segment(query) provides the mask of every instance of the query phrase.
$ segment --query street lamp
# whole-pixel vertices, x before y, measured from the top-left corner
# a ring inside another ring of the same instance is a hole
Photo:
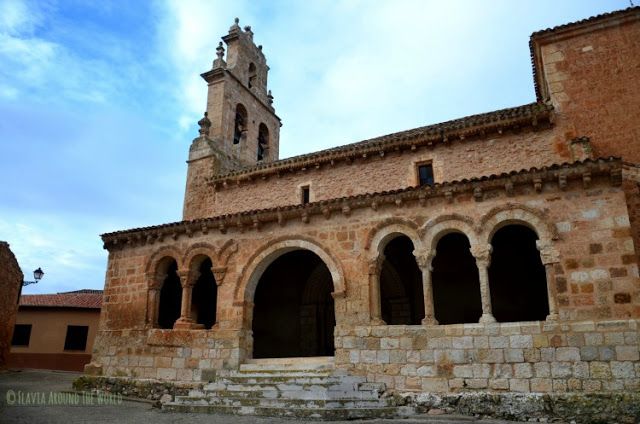
[[[40,267],[33,271],[34,280],[36,281],[23,281],[23,282],[22,286],[26,286],[32,284],[36,284],[43,277],[44,273]]]

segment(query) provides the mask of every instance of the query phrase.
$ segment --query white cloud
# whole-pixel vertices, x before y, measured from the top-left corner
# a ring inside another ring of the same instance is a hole
[[[165,2],[159,31],[164,37],[165,53],[171,57],[177,77],[176,96],[184,111],[178,118],[184,130],[188,122],[194,125],[206,104],[206,86],[198,75],[210,66],[219,37],[225,34],[235,14],[241,18],[241,25],[250,24],[255,32],[256,43],[263,44],[271,68],[270,85],[274,93],[276,110],[284,123],[281,133],[281,157],[304,153],[429,123],[430,106],[438,107],[433,95],[439,92],[442,79],[463,78],[477,67],[473,58],[469,59],[469,48],[482,52],[484,39],[478,36],[481,19],[486,14],[485,5],[476,2],[440,3],[417,0],[388,1],[296,2],[279,3],[266,8],[268,19],[256,14],[255,3],[236,2],[232,11],[220,2],[174,1]]]
[[[46,213],[23,213],[18,216],[6,210],[2,210],[3,217],[0,221],[0,240],[7,240],[22,269],[25,280],[33,280],[33,269],[40,267],[45,271],[45,277],[36,285],[31,285],[25,288],[24,293],[43,293],[84,288],[102,288],[106,258],[105,252],[98,249],[99,241],[91,229],[93,225],[90,218],[76,216],[71,226],[66,217],[59,218]]]

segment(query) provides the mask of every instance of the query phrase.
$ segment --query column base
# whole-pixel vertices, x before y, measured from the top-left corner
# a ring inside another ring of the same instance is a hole
[[[370,323],[370,325],[375,325],[377,326],[382,325],[386,325],[386,323],[380,318],[371,318]]]
[[[548,321],[558,321],[559,319],[559,314],[557,313],[550,313],[546,318],[545,320]]]
[[[497,322],[493,315],[489,314],[484,314],[480,317],[479,322],[479,323],[484,324],[496,323]]]
[[[175,323],[173,327],[173,329],[189,329],[200,328],[198,327],[203,328],[202,324],[197,324],[194,320],[190,319],[186,319],[180,318]]]
[[[428,317],[425,317],[421,322],[422,325],[439,325],[438,321],[432,316]]]

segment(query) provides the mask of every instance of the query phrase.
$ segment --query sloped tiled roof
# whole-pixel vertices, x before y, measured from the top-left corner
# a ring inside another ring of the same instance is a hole
[[[85,289],[81,290],[51,294],[21,295],[19,306],[24,307],[46,307],[77,308],[100,309],[102,304],[103,290],[96,290]]]
[[[227,180],[244,180],[276,173],[285,170],[289,171],[319,164],[386,152],[423,146],[432,146],[440,143],[445,144],[455,139],[470,139],[474,137],[483,137],[492,132],[500,132],[511,128],[536,127],[550,121],[553,107],[550,103],[531,103],[525,105],[488,112],[403,131],[323,150],[244,168],[210,178],[208,183],[213,184]]]
[[[582,178],[586,173],[592,178],[599,176],[611,176],[611,180],[617,184],[621,173],[622,163],[619,158],[607,157],[519,170],[467,179],[437,183],[432,186],[405,187],[401,189],[356,195],[313,202],[306,204],[296,204],[239,212],[231,214],[118,231],[100,235],[107,249],[118,246],[153,243],[166,237],[176,238],[180,234],[205,233],[216,228],[223,232],[230,227],[245,229],[259,228],[263,224],[270,222],[282,222],[289,219],[307,219],[311,215],[324,215],[329,218],[332,213],[348,213],[353,209],[370,207],[374,204],[379,205],[408,201],[468,193],[474,193],[478,190],[503,189],[510,185],[531,183],[557,182],[560,175],[565,179],[574,178]]]
[[[536,97],[538,102],[544,102],[548,100],[549,95],[546,91],[546,85],[542,68],[541,57],[538,44],[562,37],[575,31],[585,30],[590,27],[597,26],[603,29],[607,25],[618,25],[625,21],[640,19],[640,5],[594,16],[584,19],[537,31],[531,35],[529,44]]]
[[[563,24],[550,28],[548,28],[534,32],[531,36],[533,38],[540,36],[544,34],[552,33],[580,26],[585,24],[594,22],[602,19],[614,17],[621,16],[630,12],[640,11],[640,6],[634,6],[623,9],[597,15],[584,19],[577,21]]]

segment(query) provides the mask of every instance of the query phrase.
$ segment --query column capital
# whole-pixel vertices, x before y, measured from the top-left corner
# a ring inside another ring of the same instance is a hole
[[[180,280],[181,286],[184,288],[193,286],[197,280],[200,274],[199,271],[194,271],[192,272],[188,270],[180,269],[176,271],[176,273]]]
[[[225,267],[215,267],[215,266],[211,268],[211,270],[214,276],[217,287],[218,286],[222,285],[223,282],[226,274],[227,268]]]
[[[560,261],[560,255],[553,243],[549,241],[537,240],[536,243],[536,247],[540,253],[541,260],[544,265],[559,263]]]
[[[484,262],[488,265],[491,259],[492,245],[487,243],[488,244],[482,244],[472,245],[470,249],[471,254],[476,260],[476,262]]]
[[[377,258],[370,259],[368,262],[368,274],[370,275],[374,275],[379,274],[380,271],[384,262],[385,258],[384,254],[380,254]]]
[[[433,271],[432,262],[436,254],[436,250],[434,249],[430,251],[418,250],[414,250],[413,252],[416,262],[418,266],[421,270]]]
[[[163,275],[152,272],[145,273],[145,275],[147,281],[148,289],[151,290],[160,290],[162,286],[162,284],[166,278],[166,274]]]

